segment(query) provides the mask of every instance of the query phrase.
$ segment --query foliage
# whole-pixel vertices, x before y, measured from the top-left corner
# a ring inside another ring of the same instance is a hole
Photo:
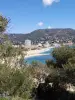
[[[35,67],[37,66],[38,67],[39,66],[37,61],[32,61],[31,65]]]
[[[26,99],[21,98],[17,96],[15,96],[17,97],[12,97],[11,100],[28,100]]]
[[[5,31],[9,22],[7,18],[1,15],[0,16],[0,31],[1,33]]]
[[[72,70],[66,69],[67,70],[61,69],[60,71],[57,67],[57,69],[54,68],[54,74],[53,72],[49,75],[46,77],[45,82],[46,83],[40,83],[38,87],[37,89],[36,87],[36,91],[35,95],[37,99],[46,100],[50,100],[48,99],[55,100],[60,100],[58,99],[63,100],[75,100],[75,93],[70,91],[67,91],[67,83],[68,85],[71,84],[74,86],[75,86],[75,69],[70,69]]]
[[[12,68],[8,67],[4,66],[6,67],[2,66],[4,67],[0,66],[0,93],[3,94],[4,92],[9,94],[6,95],[13,96],[19,95],[18,96],[23,98],[27,98],[27,99],[31,97],[31,92],[34,85],[32,79],[30,75],[29,77],[29,74],[27,70],[27,69],[22,68],[24,69],[20,68],[22,69],[14,69],[16,68],[10,69]]]
[[[34,87],[34,83],[32,79],[32,74],[31,76],[28,70],[28,68],[25,68],[24,61],[24,57],[23,50],[21,46],[17,47],[14,47],[10,41],[8,39],[6,35],[2,34],[0,34],[1,39],[3,39],[2,43],[0,45],[0,93],[2,96],[5,95],[5,97],[10,96],[14,96],[14,98],[12,99],[17,100],[15,99],[20,100],[18,99],[22,100],[20,99],[23,98],[26,100],[29,100],[31,97],[32,88]],[[0,17],[0,32],[4,32],[5,31],[7,27],[8,21],[5,17],[1,16]],[[12,65],[15,64],[15,66]]]
[[[18,55],[21,55],[22,53],[21,48],[15,48],[11,45],[6,44],[1,44],[0,47],[0,56],[3,57],[14,57]],[[11,42],[9,43],[11,44]]]
[[[4,98],[0,98],[0,100],[9,100],[5,98]]]
[[[61,67],[62,65],[67,63],[68,59],[73,57],[74,55],[75,57],[75,49],[67,47],[62,47],[60,48],[53,49],[55,50],[52,52],[53,57],[57,60],[56,61],[57,65]]]
[[[59,48],[55,48],[53,52],[52,53],[53,56],[56,60],[56,62],[51,61],[47,60],[46,62],[48,67],[51,71],[49,75],[45,78],[45,82],[44,83],[40,83],[37,89],[36,88],[37,93],[34,94],[36,94],[36,98],[38,99],[49,100],[49,99],[54,100],[75,100],[75,48],[66,47],[63,47]],[[69,87],[66,86],[69,85]],[[69,90],[66,89],[70,88],[69,89]]]
[[[62,83],[66,84],[64,83],[72,83],[74,86],[74,80],[75,82],[74,77],[75,77],[74,74],[75,76],[74,70],[75,72],[75,48],[66,47],[62,47],[60,48],[55,48],[53,52],[52,53],[53,56],[56,60],[56,62],[50,61],[48,59],[47,65],[50,69],[52,73],[49,73],[51,74],[47,77],[46,82],[49,82],[56,83],[57,80],[58,82],[58,83],[62,84]],[[53,66],[52,68],[50,67]]]
[[[46,63],[47,67],[52,68],[50,67],[55,67],[55,64],[53,60],[46,60]]]
[[[63,66],[64,65],[70,62],[72,62],[72,64],[73,64],[75,60],[74,61],[75,55],[75,49],[74,48],[66,47],[62,47],[58,48],[55,48],[52,53],[53,58],[54,56],[55,61],[51,60],[47,60],[46,63],[49,68],[50,66],[62,68]]]
[[[68,63],[75,64],[75,56],[73,57],[68,59]]]

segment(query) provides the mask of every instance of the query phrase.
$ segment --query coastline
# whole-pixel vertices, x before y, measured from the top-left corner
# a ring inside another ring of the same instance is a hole
[[[33,50],[27,51],[27,55],[25,55],[25,58],[28,58],[36,56],[49,55],[47,54],[42,54],[40,53],[45,52],[51,49],[51,48],[55,48],[53,46],[51,47],[46,48],[42,48],[39,50]]]

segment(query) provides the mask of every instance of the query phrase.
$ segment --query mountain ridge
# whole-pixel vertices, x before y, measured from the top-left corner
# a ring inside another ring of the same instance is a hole
[[[67,28],[56,28],[54,29],[41,29],[35,30],[27,34],[20,34],[22,33],[18,34],[10,34],[8,35],[10,40],[15,43],[20,43],[24,44],[24,42],[26,39],[30,39],[33,43],[34,44],[44,41],[49,41],[50,42],[55,41],[53,42],[58,41],[66,42],[66,41],[75,39],[75,29]]]

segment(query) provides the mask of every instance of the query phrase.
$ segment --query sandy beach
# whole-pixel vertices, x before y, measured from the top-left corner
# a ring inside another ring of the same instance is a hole
[[[39,50],[33,50],[27,51],[27,55],[25,55],[25,58],[27,58],[31,57],[44,55],[49,55],[47,54],[42,54],[40,53],[45,52],[51,49],[52,48],[54,47],[49,47],[47,48],[42,48]]]

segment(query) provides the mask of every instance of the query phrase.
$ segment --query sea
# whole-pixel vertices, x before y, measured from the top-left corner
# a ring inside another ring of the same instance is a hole
[[[52,54],[53,48],[51,48],[47,51],[39,53],[43,55],[39,56],[35,56],[26,58],[25,61],[29,64],[30,64],[34,61],[43,63],[44,65],[46,62],[46,60],[54,60],[54,57],[53,59]]]
[[[46,60],[54,60],[55,62],[55,60],[52,55],[52,52],[54,48],[50,48],[48,51],[42,52],[41,53],[42,55],[41,56],[37,56],[29,57],[26,59],[24,60],[29,64],[30,64],[34,61],[40,62],[44,64],[46,64]],[[67,47],[74,48],[75,48],[75,44],[74,46],[69,46]]]

